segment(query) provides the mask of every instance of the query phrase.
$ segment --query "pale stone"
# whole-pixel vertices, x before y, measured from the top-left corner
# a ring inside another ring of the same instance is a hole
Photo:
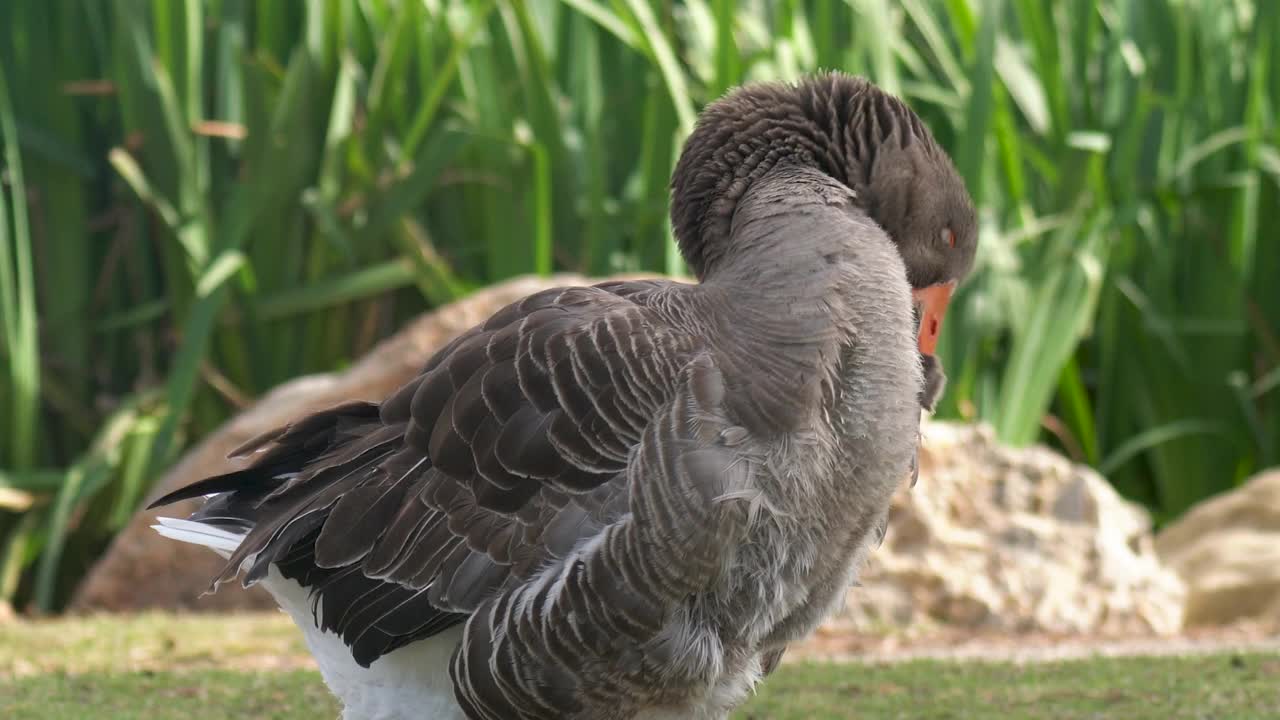
[[[1181,628],[1185,589],[1176,574],[1161,565],[1154,551],[1149,516],[1139,507],[1122,499],[1101,476],[1042,447],[1014,449],[998,445],[988,427],[929,422],[925,428],[918,484],[895,495],[884,545],[872,554],[857,586],[848,593],[846,608],[829,623],[829,630],[867,632],[946,625],[1002,632],[1107,633],[1175,633]]]
[[[1180,623],[1182,588],[1176,576],[1160,567],[1153,554],[1148,518],[1139,508],[1121,500],[1100,477],[1041,448],[1010,450],[995,443],[988,429],[935,423],[926,426],[919,485],[896,497],[884,546],[872,556],[860,587],[849,594],[849,607],[823,631],[873,630],[943,622],[979,628],[1076,632],[1104,630],[1176,631]],[[416,320],[344,372],[302,378],[278,387],[191,450],[156,486],[153,497],[209,475],[234,469],[226,453],[250,438],[292,420],[303,413],[353,399],[380,399],[413,376],[435,349],[511,301],[547,287],[591,282],[579,275],[548,278],[523,278],[492,287]],[[149,529],[157,512],[141,512],[119,537],[79,590],[73,606],[78,609],[134,610],[153,607],[213,610],[274,606],[265,593],[241,591],[235,583],[225,585],[214,595],[201,597],[221,561],[204,549],[166,541]],[[191,502],[161,509],[165,515],[183,516],[194,508]]]
[[[1188,625],[1218,625],[1244,620],[1280,623],[1280,469],[1273,469],[1255,476],[1240,487],[1201,502],[1163,530],[1156,538],[1155,546],[1162,559],[1182,577],[1188,588],[1186,618]]]

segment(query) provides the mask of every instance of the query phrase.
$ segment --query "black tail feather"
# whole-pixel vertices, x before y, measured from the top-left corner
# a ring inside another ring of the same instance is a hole
[[[355,428],[378,419],[378,404],[360,401],[343,404],[308,416],[296,422],[261,434],[234,450],[229,457],[241,458],[275,444],[260,460],[248,468],[204,479],[162,496],[148,506],[148,510],[183,500],[236,491],[246,491],[261,498],[284,484],[289,476],[302,470],[304,466],[329,450]]]
[[[263,468],[255,466],[250,468],[207,478],[169,493],[151,503],[146,509],[150,510],[184,500],[247,489],[246,487],[265,482],[272,483],[272,487],[284,480],[274,480],[273,475],[263,472]]]

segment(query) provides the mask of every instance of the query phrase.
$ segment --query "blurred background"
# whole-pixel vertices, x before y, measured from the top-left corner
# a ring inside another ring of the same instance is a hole
[[[1162,523],[1276,461],[1280,448],[1280,289],[1263,275],[1280,270],[1280,156],[1274,112],[1280,97],[1280,4],[1258,0],[314,0],[306,3],[227,0],[0,2],[0,603],[54,612],[179,453],[273,386],[298,375],[344,367],[415,315],[504,278],[529,273],[683,272],[666,218],[669,171],[700,107],[740,82],[835,68],[868,76],[915,107],[951,153],[981,209],[982,235],[976,270],[948,316],[941,354],[952,378],[941,416],[989,423],[1006,444],[1046,443],[1097,470]]]

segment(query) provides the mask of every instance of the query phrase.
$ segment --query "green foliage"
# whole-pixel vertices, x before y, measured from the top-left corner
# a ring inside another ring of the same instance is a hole
[[[833,67],[867,75],[910,100],[948,147],[982,207],[983,243],[977,268],[944,326],[943,357],[952,379],[943,414],[989,421],[1009,443],[1047,440],[1106,471],[1119,488],[1166,518],[1279,458],[1280,293],[1265,290],[1264,270],[1280,268],[1280,245],[1263,239],[1278,213],[1280,162],[1273,112],[1280,95],[1280,8],[1268,2],[1193,0],[785,0],[421,0],[20,2],[0,2],[0,138],[4,168],[0,220],[0,598],[53,610],[177,453],[255,396],[290,376],[342,366],[413,314],[506,276],[552,271],[681,270],[665,218],[668,174],[698,107],[739,82]]]

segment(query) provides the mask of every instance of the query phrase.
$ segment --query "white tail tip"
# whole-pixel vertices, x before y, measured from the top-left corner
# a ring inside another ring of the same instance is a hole
[[[165,538],[207,547],[226,557],[238,548],[244,536],[220,528],[189,520],[164,517],[156,517],[158,524],[152,525],[153,529]]]

